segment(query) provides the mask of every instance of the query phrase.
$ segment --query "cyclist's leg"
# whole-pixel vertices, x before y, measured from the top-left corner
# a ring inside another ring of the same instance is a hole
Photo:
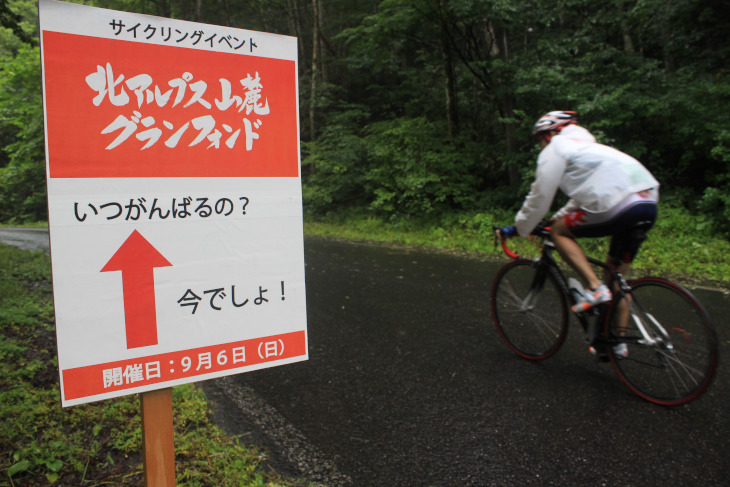
[[[597,276],[594,270],[589,263],[582,248],[577,242],[568,225],[571,214],[552,223],[552,235],[555,246],[561,256],[584,280],[590,289],[594,289],[601,285],[601,281]]]
[[[619,324],[613,329],[617,331],[619,336],[624,336],[630,317],[630,312],[629,303],[632,297],[628,294],[625,298],[620,300],[615,304],[616,308],[614,314]],[[631,266],[631,262],[625,262],[612,256],[610,252],[605,263],[616,269],[621,275],[625,275]],[[619,282],[614,282],[611,287],[611,290],[614,295],[619,295]],[[604,278],[606,282],[610,282],[612,275],[609,270],[605,270]]]
[[[655,222],[657,214],[657,207],[655,201],[636,203],[628,207],[617,216],[614,224],[615,232],[612,237],[607,259],[607,263],[623,275],[627,273],[642,244],[647,239],[647,233],[652,227]],[[630,317],[629,305],[632,297],[628,294],[625,300],[621,300],[616,304],[617,308],[614,315],[618,322],[614,330],[618,330],[620,336],[627,327]],[[619,283],[614,283],[612,292],[617,293]]]

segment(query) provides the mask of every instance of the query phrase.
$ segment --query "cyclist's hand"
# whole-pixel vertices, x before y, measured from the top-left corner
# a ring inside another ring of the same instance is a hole
[[[498,230],[498,233],[500,237],[506,239],[518,236],[519,235],[515,226],[506,226]]]

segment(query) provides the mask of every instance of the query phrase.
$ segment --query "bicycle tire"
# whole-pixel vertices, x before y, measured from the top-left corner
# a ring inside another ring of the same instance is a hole
[[[618,355],[610,345],[607,350],[614,369],[625,385],[636,394],[644,399],[660,405],[675,406],[687,403],[699,397],[709,386],[716,370],[718,357],[718,342],[714,326],[708,314],[700,302],[688,291],[676,283],[660,278],[642,278],[630,283],[631,288],[629,306],[631,313],[628,326],[623,330],[618,323],[618,307],[614,306],[611,316],[606,324],[607,337],[616,337],[628,345],[628,356]],[[639,320],[655,343],[648,343],[634,317]]]
[[[518,259],[507,264],[498,271],[493,284],[490,298],[492,316],[500,337],[514,353],[528,360],[540,360],[548,358],[557,352],[565,340],[567,334],[569,318],[566,298],[556,277],[543,262],[524,259]]]

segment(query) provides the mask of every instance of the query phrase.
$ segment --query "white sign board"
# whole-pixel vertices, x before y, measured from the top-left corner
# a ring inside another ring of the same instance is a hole
[[[297,87],[297,49],[296,38],[108,10],[47,0],[39,1],[42,51],[47,176],[54,297],[63,406],[67,406],[308,359],[307,346]]]

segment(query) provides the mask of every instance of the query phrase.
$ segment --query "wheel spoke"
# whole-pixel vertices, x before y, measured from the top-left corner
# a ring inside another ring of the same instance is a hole
[[[556,352],[564,340],[567,329],[567,308],[555,278],[533,261],[513,261],[499,271],[494,284],[491,297],[493,318],[500,335],[510,349],[522,357],[532,359],[544,359]]]
[[[707,388],[715,371],[717,356],[717,340],[713,325],[701,304],[685,289],[671,282],[657,278],[647,278],[633,282],[630,296],[632,317],[627,324],[618,323],[620,314],[618,304],[608,322],[609,333],[628,344],[629,357],[612,356],[612,362],[616,371],[626,385],[639,396],[658,404],[673,405],[683,404],[696,398]],[[681,328],[673,328],[670,324],[681,324]]]

